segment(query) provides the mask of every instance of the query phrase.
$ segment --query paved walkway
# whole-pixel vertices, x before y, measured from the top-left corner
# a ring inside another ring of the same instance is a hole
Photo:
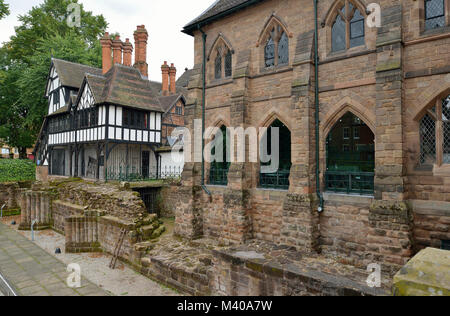
[[[0,269],[2,273],[12,284],[18,292],[19,295],[28,296],[107,296],[106,292],[83,277],[81,283],[82,287],[77,289],[71,289],[66,284],[66,280],[69,274],[65,265],[50,255],[23,236],[0,223]]]

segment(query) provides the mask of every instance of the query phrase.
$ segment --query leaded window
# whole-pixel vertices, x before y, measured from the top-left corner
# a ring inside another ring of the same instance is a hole
[[[420,156],[420,164],[425,165],[432,165],[436,164],[439,166],[443,164],[450,164],[450,95],[442,99],[440,97],[436,102],[436,106],[429,110],[427,110],[420,122],[420,145],[421,149]]]
[[[270,33],[266,41],[266,44],[264,48],[264,61],[265,67],[272,67],[278,65],[285,65],[289,63],[289,40],[288,36],[281,26],[277,25],[271,29]]]
[[[450,164],[450,94],[443,102],[442,114],[443,124],[443,163],[446,164]]]
[[[283,32],[279,42],[278,49],[278,63],[281,64],[288,64],[289,60],[289,42],[288,37],[285,32]]]
[[[421,164],[434,164],[436,159],[436,137],[435,133],[436,129],[436,124],[434,120],[428,114],[423,117],[420,123],[420,137],[421,151],[420,160]]]
[[[232,54],[231,50],[228,49],[226,54],[225,57],[225,77],[231,77],[232,75]]]
[[[342,51],[351,48],[364,45],[365,43],[365,17],[360,9],[359,9],[349,0],[342,1],[342,6],[337,9],[336,18],[331,27],[331,48],[333,52]]]
[[[217,55],[215,59],[215,79],[221,79],[222,77],[222,57],[219,49],[217,52]]]
[[[233,53],[231,49],[227,46],[222,39],[221,42],[216,46],[215,53],[216,53],[214,61],[214,79],[218,80],[224,78],[228,78],[232,76],[232,57]]]
[[[274,40],[270,37],[265,47],[265,66],[267,67],[271,67],[275,65],[275,44]]]
[[[444,0],[425,0],[425,29],[428,30],[437,28],[445,26],[445,5]]]

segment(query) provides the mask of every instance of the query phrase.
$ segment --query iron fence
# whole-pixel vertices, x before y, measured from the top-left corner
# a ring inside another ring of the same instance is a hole
[[[286,170],[279,170],[278,172],[274,173],[260,173],[260,188],[273,189],[288,190],[289,188],[290,183],[289,181],[290,171]]]
[[[172,166],[166,166],[159,169],[157,168],[143,168],[131,167],[127,167],[111,168],[107,168],[106,175],[106,180],[117,181],[136,182],[141,181],[145,181],[167,179],[176,179],[180,178],[183,170],[182,167]]]
[[[366,172],[356,172],[334,171],[328,171],[325,175],[325,181],[326,191],[349,194],[353,193],[362,195],[365,194],[374,194],[374,173]]]

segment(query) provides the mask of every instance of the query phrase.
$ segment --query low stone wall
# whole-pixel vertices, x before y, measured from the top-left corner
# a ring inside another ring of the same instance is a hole
[[[66,218],[74,216],[83,216],[85,209],[85,207],[73,204],[68,202],[64,202],[60,200],[57,200],[52,202],[52,209],[53,229],[63,234],[65,233],[66,222]]]
[[[205,273],[195,273],[179,267],[174,266],[173,262],[167,261],[157,258],[145,258],[141,260],[142,266],[140,273],[164,284],[179,290],[186,294],[198,296],[207,296],[211,295],[210,284],[210,277]]]
[[[411,202],[414,215],[414,250],[417,252],[427,247],[440,248],[443,240],[450,240],[450,202],[428,201],[423,201],[415,200]]]
[[[366,257],[369,225],[369,218],[370,206],[373,202],[373,198],[369,197],[341,195],[337,194],[324,194],[325,201],[324,212],[320,214],[320,230],[321,234],[320,239],[321,250],[323,254],[336,258],[343,262],[356,266],[366,268],[369,263]]]
[[[133,248],[137,241],[136,227],[133,223],[110,216],[103,216],[98,219],[98,228],[99,236],[98,240],[103,250],[108,253],[113,254],[119,239],[122,229],[126,229],[126,234],[124,239],[123,244],[119,253],[119,257],[128,262],[132,261],[131,260],[131,253]]]
[[[298,267],[294,265],[281,265],[271,262],[271,260],[265,259],[263,255],[253,251],[245,252],[231,250],[221,251],[213,250],[214,260],[214,270],[212,284],[214,294],[224,296],[382,296],[387,294],[386,289],[372,289],[348,278],[326,273],[306,267]]]
[[[17,209],[20,207],[18,202],[18,195],[20,191],[20,187],[18,183],[0,183],[0,206],[1,208],[4,204],[6,205],[4,209],[4,210],[13,209]]]

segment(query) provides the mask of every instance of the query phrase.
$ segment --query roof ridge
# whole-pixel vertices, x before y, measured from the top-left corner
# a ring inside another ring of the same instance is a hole
[[[76,65],[82,66],[98,70],[101,70],[101,68],[98,68],[93,66],[85,65],[87,64],[77,63],[73,62],[58,58],[52,58],[52,62],[54,60],[60,61],[71,64]]]

